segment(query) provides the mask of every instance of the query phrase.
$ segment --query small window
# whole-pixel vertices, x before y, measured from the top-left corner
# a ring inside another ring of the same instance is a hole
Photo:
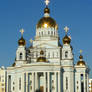
[[[48,31],[48,34],[50,34],[50,31]]]
[[[19,78],[19,90],[21,90],[21,78]]]
[[[53,35],[53,31],[51,31],[52,36]]]
[[[68,51],[66,51],[65,54],[65,58],[69,57],[68,56]]]
[[[42,31],[42,35],[43,37],[43,33]]]
[[[40,33],[39,31],[39,35],[40,37]]]
[[[81,80],[83,80],[83,74],[81,74]]]
[[[22,59],[22,53],[20,53],[20,59]]]
[[[66,77],[66,89],[68,89],[68,77]]]

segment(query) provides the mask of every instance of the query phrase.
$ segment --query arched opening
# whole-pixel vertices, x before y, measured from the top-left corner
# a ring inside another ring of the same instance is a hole
[[[69,57],[68,56],[68,51],[66,51],[65,54],[65,58]]]
[[[21,52],[19,57],[21,61],[21,58],[22,60],[23,55]]]

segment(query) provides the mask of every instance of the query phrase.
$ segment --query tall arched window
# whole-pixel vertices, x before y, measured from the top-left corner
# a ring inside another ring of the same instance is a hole
[[[22,54],[21,52],[19,57],[21,61],[23,55]]]
[[[65,54],[65,58],[69,57],[68,56],[68,51],[66,51]]]
[[[48,36],[50,33],[50,31],[48,31]]]
[[[21,90],[21,78],[19,78],[19,90]]]
[[[84,85],[83,78],[84,80],[83,75],[84,74],[81,74],[81,92],[84,92]]]
[[[40,37],[40,33],[39,31],[39,35]]]
[[[68,88],[68,77],[66,77],[66,91]]]
[[[42,31],[42,35],[43,37],[43,33]]]

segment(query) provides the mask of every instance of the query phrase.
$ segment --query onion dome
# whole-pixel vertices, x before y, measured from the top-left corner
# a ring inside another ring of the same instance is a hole
[[[39,20],[37,24],[37,28],[53,28],[58,29],[58,26],[55,20],[49,16],[50,12],[50,10],[47,6],[44,10],[44,17],[43,17]]]
[[[83,56],[81,54],[79,57],[80,61],[77,62],[77,65],[80,66],[86,66],[85,61],[83,61]]]
[[[19,46],[25,46],[26,44],[26,42],[24,38],[23,39],[23,35],[18,41]]]
[[[65,35],[65,37],[63,39],[63,44],[70,44],[71,40],[71,38],[69,36]]]
[[[41,50],[40,53],[41,56],[37,59],[37,62],[47,62],[46,57],[43,56],[44,54],[43,50]]]

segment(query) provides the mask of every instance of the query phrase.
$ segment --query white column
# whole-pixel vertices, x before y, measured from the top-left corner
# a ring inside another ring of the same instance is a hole
[[[34,72],[32,72],[32,92],[35,92],[35,85],[34,76]]]
[[[84,80],[83,78],[84,84],[84,92],[86,92],[86,83],[85,72],[84,74]]]
[[[44,72],[44,92],[46,92],[46,72]]]
[[[38,90],[38,76],[36,71],[35,74],[35,90]]]
[[[89,91],[89,77],[87,73],[87,92]]]
[[[50,92],[50,72],[48,72],[48,92]]]
[[[22,84],[21,88],[22,92],[24,92],[24,83],[25,85],[24,78],[24,73],[22,73],[21,81],[22,79],[21,83],[22,81],[21,86]]]
[[[26,73],[26,92],[28,92],[28,73]]]
[[[58,73],[58,92],[61,92],[61,81],[60,76],[61,78],[60,74],[60,70]]]
[[[57,72],[54,73],[55,77],[55,83],[54,81],[55,92],[57,92]]]

